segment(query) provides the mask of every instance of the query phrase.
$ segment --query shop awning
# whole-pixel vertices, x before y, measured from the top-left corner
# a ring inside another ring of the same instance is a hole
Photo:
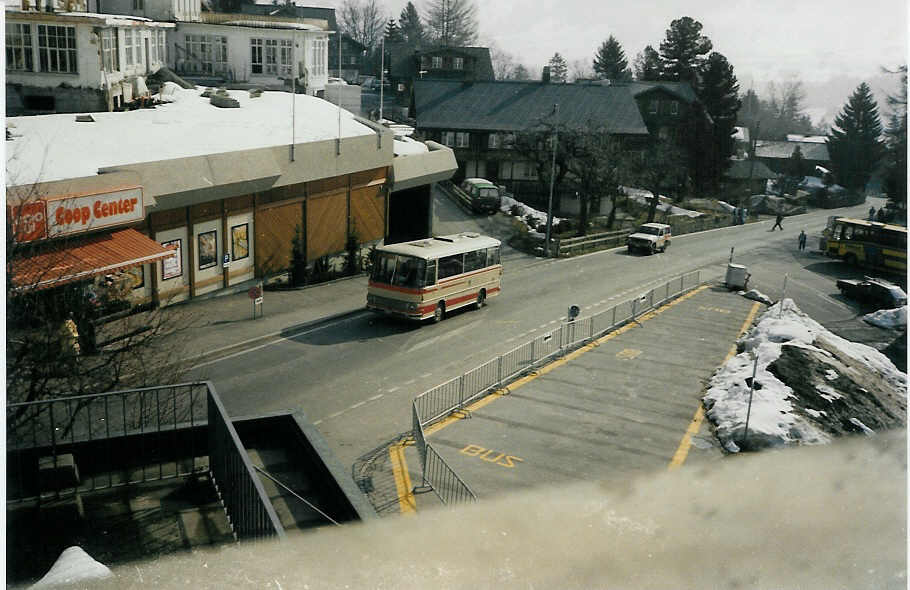
[[[174,251],[165,247],[134,229],[124,229],[67,241],[55,245],[50,244],[32,255],[14,259],[10,262],[11,280],[14,289],[20,291],[45,289],[110,273],[130,267],[153,262],[173,255]]]

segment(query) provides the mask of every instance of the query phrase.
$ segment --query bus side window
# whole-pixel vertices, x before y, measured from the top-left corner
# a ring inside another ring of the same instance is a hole
[[[475,251],[465,253],[464,258],[464,272],[468,272],[480,269],[486,267],[486,249]]]
[[[460,274],[463,272],[463,254],[456,254],[439,259],[438,278],[441,279]]]
[[[425,282],[423,286],[432,286],[436,284],[437,272],[437,260],[428,260],[427,263],[425,279]]]
[[[498,246],[487,249],[487,266],[492,266],[500,264],[500,250]]]

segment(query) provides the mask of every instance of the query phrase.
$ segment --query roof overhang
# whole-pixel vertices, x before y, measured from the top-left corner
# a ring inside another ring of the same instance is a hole
[[[454,154],[452,150],[435,142],[427,141],[426,144],[430,151],[425,153],[402,155],[395,157],[392,164],[392,192],[400,191],[450,179],[458,167]]]

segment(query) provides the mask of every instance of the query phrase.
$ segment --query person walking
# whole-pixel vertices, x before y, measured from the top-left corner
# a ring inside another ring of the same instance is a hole
[[[876,212],[874,205],[870,207],[868,220],[870,221],[874,221]]]
[[[774,225],[771,230],[772,231],[777,228],[780,228],[782,232],[783,229],[781,224],[783,217],[779,212],[776,217],[776,220]]]
[[[801,230],[801,231],[798,238],[798,246],[800,251],[806,250],[805,249],[807,240],[807,236],[804,230]]]

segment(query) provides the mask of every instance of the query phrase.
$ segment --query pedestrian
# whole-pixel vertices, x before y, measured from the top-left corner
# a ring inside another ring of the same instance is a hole
[[[798,246],[800,251],[806,250],[805,249],[807,240],[807,236],[804,230],[801,230],[801,231],[798,238]]]
[[[870,207],[868,220],[870,221],[874,221],[876,212],[874,205]]]
[[[772,227],[771,231],[774,231],[775,228],[780,228],[782,232],[783,229],[781,224],[783,217],[779,212],[776,217],[776,219],[775,223]]]
[[[876,218],[877,216],[877,221],[881,222],[885,222],[885,217],[884,208],[880,208],[877,213]]]

